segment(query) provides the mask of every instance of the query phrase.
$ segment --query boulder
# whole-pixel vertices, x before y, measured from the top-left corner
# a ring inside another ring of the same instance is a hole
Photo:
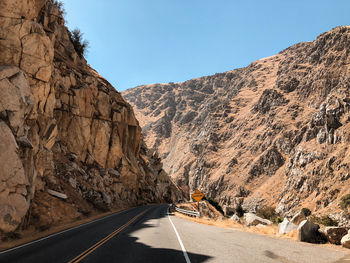
[[[255,226],[259,224],[265,225],[269,225],[273,223],[270,220],[264,219],[252,213],[245,213],[244,216],[244,224],[248,226]]]
[[[281,234],[285,234],[292,231],[292,230],[297,229],[297,225],[296,225],[288,220],[287,218],[284,218],[283,222],[278,224],[279,233]]]
[[[307,220],[303,220],[298,227],[298,237],[299,241],[307,242],[312,243],[323,243],[326,241],[324,236],[319,232],[319,228],[320,228],[318,224],[315,224]]]
[[[58,192],[50,189],[47,190],[47,191],[50,195],[63,199],[67,199],[67,195],[63,193]]]
[[[233,214],[231,218],[230,216],[230,219],[235,221],[239,223],[240,223],[240,219],[237,214],[234,214],[234,216]]]
[[[234,214],[236,210],[234,207],[229,207],[231,206],[224,205],[223,207],[224,215],[226,216],[230,216]]]
[[[341,239],[346,235],[348,231],[347,228],[341,227],[326,227],[324,231],[324,233],[329,242],[333,244],[340,245],[341,243]]]
[[[348,233],[348,234],[342,237],[341,241],[341,245],[346,248],[349,248],[350,250],[350,229]]]
[[[298,225],[303,221],[307,219],[305,215],[301,210],[300,212],[296,213],[298,214],[295,214],[291,220],[292,223]]]

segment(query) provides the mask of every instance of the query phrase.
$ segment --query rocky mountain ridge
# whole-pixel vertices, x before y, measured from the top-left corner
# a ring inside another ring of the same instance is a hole
[[[350,152],[348,146],[350,139],[349,127],[350,93],[350,26],[342,26],[320,35],[315,41],[296,44],[271,57],[258,60],[252,63],[247,67],[187,81],[183,83],[156,84],[140,86],[126,91],[121,94],[134,108],[136,115],[140,122],[147,145],[159,151],[165,169],[188,194],[197,188],[223,205],[233,209],[240,205],[247,211],[255,211],[262,206],[273,206],[282,215],[292,215],[302,207],[309,207],[313,212],[347,216],[339,208],[340,198],[350,192]]]
[[[14,1],[5,0],[0,2],[0,175],[0,232],[5,233],[32,226],[41,229],[81,217],[97,210],[101,211],[150,203],[169,202],[182,198],[181,192],[162,169],[162,164],[154,151],[148,150],[143,141],[140,127],[131,107],[112,86],[86,63],[85,59],[77,53],[71,39],[71,34],[66,27],[58,1],[44,0]]]

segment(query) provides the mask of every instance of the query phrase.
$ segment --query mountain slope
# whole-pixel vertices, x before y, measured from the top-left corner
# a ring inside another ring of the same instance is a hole
[[[169,202],[181,198],[181,193],[162,169],[162,164],[154,152],[147,149],[141,135],[141,129],[131,107],[110,84],[87,64],[84,58],[77,53],[73,44],[71,34],[65,26],[60,5],[57,1],[36,0],[20,1],[5,0],[0,2],[0,178],[0,230],[4,233],[31,226],[41,229],[78,218],[98,210],[102,211],[154,202]]]
[[[141,86],[126,91],[121,94],[133,107],[142,127],[147,145],[159,151],[166,171],[188,192],[198,188],[208,195],[218,200],[220,204],[235,207],[241,203],[246,210],[254,210],[263,205],[275,206],[282,215],[291,214],[304,205],[315,211],[331,213],[340,212],[338,205],[340,197],[350,192],[349,179],[350,152],[348,148],[350,137],[349,93],[350,81],[350,27],[343,25],[319,36],[315,41],[297,44],[271,57],[258,60],[246,67],[211,76],[194,79],[181,83],[157,84]]]

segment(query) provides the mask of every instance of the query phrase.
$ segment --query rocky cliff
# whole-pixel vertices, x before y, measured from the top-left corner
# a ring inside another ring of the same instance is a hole
[[[66,27],[59,4],[48,0],[32,0],[24,1],[2,0],[0,4],[0,171],[0,230],[4,233],[32,225],[41,228],[83,216],[97,209],[103,211],[113,208],[132,206],[154,202],[170,202],[182,196],[179,190],[172,182],[162,168],[162,164],[156,153],[148,150],[143,142],[141,130],[131,107],[110,84],[87,64],[84,58],[78,55],[72,42],[71,35]]]
[[[124,98],[131,103],[141,124],[148,146],[158,150],[164,163],[165,170],[188,192],[198,188],[219,201],[221,205],[236,207],[241,203],[245,210],[253,211],[263,205],[275,206],[278,212],[284,215],[292,214],[301,207],[308,207],[314,211],[332,213],[339,212],[339,199],[350,191],[350,150],[348,146],[350,141],[350,27],[343,25],[319,36],[315,41],[297,44],[274,56],[258,60],[246,67],[219,74],[190,80],[182,83],[157,84],[141,86],[123,92]]]

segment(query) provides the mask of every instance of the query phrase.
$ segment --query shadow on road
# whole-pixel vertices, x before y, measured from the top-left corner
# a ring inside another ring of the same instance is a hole
[[[153,234],[157,236],[157,231],[160,231],[157,225],[149,223],[150,220],[159,219],[167,216],[167,211],[164,206],[162,207],[153,207],[129,226],[126,230],[108,242],[102,247],[97,250],[91,255],[87,257],[85,262],[143,262],[160,262],[164,263],[181,262],[186,262],[182,250],[171,249],[167,248],[155,248],[138,241],[138,238],[132,236],[132,234],[139,230],[147,228],[154,228],[154,232]],[[211,256],[187,252],[191,262],[196,263],[206,262]],[[169,231],[173,231],[167,235],[176,235],[170,225]],[[165,247],[168,245],[166,240],[161,240],[158,242],[164,242]],[[164,237],[164,235],[159,235],[159,237]],[[179,244],[176,238],[177,245]]]

